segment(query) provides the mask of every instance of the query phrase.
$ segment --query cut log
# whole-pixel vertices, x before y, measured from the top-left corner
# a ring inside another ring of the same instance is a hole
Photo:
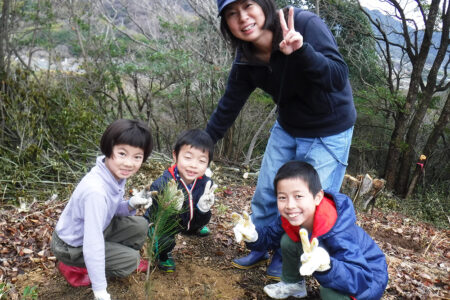
[[[355,206],[361,207],[366,210],[371,201],[372,203],[372,210],[375,203],[375,200],[379,193],[384,189],[386,181],[383,179],[373,179],[369,174],[362,175],[358,175],[356,178],[350,175],[346,174],[344,177],[343,183],[341,187],[341,193],[348,195],[352,199]]]
[[[346,174],[344,177],[340,192],[347,195],[348,196],[353,200],[358,190],[360,183],[360,181],[356,178],[350,175]]]

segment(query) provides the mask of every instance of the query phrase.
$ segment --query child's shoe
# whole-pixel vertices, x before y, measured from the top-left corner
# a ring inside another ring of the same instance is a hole
[[[60,272],[69,284],[74,287],[86,286],[90,286],[91,282],[86,268],[84,268],[72,266],[67,265],[60,261],[59,261],[57,265],[57,267]]]
[[[137,268],[137,271],[140,272],[144,273],[147,272],[148,266],[148,261],[144,259],[140,259],[140,262]]]
[[[307,296],[306,285],[304,280],[297,283],[288,283],[281,281],[275,284],[269,284],[264,287],[264,292],[270,297],[274,299],[285,299],[291,296],[297,298],[303,298]]]
[[[166,272],[170,273],[175,271],[175,263],[172,258],[171,260],[170,258],[164,261],[159,261],[158,264],[159,269],[160,269]]]
[[[207,236],[211,233],[210,232],[209,228],[206,225],[203,227],[199,230],[198,229],[197,235],[202,237]]]
[[[158,268],[166,272],[170,273],[175,271],[175,263],[172,257],[171,253],[170,252],[167,256],[167,259],[163,261],[161,260],[158,261]]]

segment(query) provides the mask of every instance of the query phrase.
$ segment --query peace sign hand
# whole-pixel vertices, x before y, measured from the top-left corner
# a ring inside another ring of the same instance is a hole
[[[288,23],[287,25],[284,17],[284,13],[282,9],[279,10],[280,24],[282,29],[283,35],[283,39],[279,45],[280,51],[286,55],[289,55],[303,46],[303,36],[299,32],[295,31],[294,24],[294,8],[290,6],[288,16]]]
[[[301,256],[301,260],[302,264],[299,271],[302,276],[307,276],[311,275],[314,271],[325,271],[330,269],[330,257],[327,251],[323,248],[318,246],[319,242],[318,242],[317,238],[313,238],[311,243],[309,242],[308,233],[306,229],[302,228],[299,233],[303,250],[303,254]]]
[[[218,185],[214,184],[211,188],[211,181],[207,181],[205,188],[204,193],[200,198],[197,205],[198,209],[204,213],[209,211],[215,200],[214,192]]]

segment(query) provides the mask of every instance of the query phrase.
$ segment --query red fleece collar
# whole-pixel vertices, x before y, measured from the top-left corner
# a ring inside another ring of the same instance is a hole
[[[326,195],[324,197],[316,209],[314,217],[313,230],[311,237],[311,239],[322,235],[328,232],[334,225],[337,219],[337,212],[336,207],[334,201]],[[295,242],[299,242],[300,240],[299,234],[300,226],[295,226],[290,224],[288,220],[281,216],[282,227],[291,239]]]
[[[173,165],[168,168],[169,173],[171,174],[174,179],[176,178],[175,175],[175,170],[176,164]]]

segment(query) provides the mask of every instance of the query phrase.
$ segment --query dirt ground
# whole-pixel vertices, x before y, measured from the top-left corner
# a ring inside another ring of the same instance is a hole
[[[151,275],[151,299],[268,299],[263,292],[264,285],[274,282],[265,277],[265,266],[249,270],[239,270],[232,267],[230,263],[234,258],[248,253],[243,244],[235,244],[230,216],[232,211],[242,212],[244,210],[250,211],[250,200],[255,188],[250,186],[237,186],[218,191],[213,209],[213,217],[209,226],[212,233],[206,237],[178,235],[176,247],[173,254],[177,270],[173,273],[165,273],[155,269]],[[374,214],[358,213],[358,222],[374,239],[386,254],[389,267],[389,284],[382,299],[450,299],[450,230],[438,230],[427,224],[422,224],[400,215],[393,213],[385,214],[375,209]],[[13,279],[14,288],[9,292],[10,299],[20,299],[23,289],[28,286],[37,286],[38,299],[93,299],[92,290],[88,287],[72,288],[56,270],[54,261],[50,259],[51,253],[43,252],[42,247],[48,249],[48,240],[33,247],[33,253],[17,251],[16,256],[20,258],[16,264],[15,273],[6,268],[0,269],[3,280]],[[125,279],[108,278],[108,290],[114,299],[145,299],[145,289],[146,273],[134,273]],[[49,228],[53,228],[62,206],[53,214],[48,213],[46,209],[42,208],[43,214],[48,217],[40,219],[30,214],[21,219],[22,233],[13,232],[17,235],[25,235],[32,230],[40,233],[36,236],[52,236]],[[13,229],[7,218],[0,223],[5,233],[0,245],[4,250],[5,256],[10,255],[12,261],[14,252],[7,242],[12,239],[8,234],[12,234]],[[311,276],[307,279],[308,299],[318,299],[318,283]],[[31,227],[27,226],[30,216],[43,223],[47,229],[38,231],[36,222],[29,222]],[[36,261],[38,251],[41,259]],[[33,262],[24,264],[28,258]]]

